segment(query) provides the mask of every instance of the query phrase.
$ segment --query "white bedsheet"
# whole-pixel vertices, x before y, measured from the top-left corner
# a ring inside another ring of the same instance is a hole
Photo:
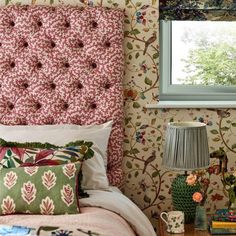
[[[120,192],[117,188],[111,187],[111,191],[91,190],[87,191],[91,197],[85,198],[80,200],[80,207],[93,206],[101,207],[114,212],[118,214],[124,218],[131,226],[134,230],[139,236],[157,236],[149,220],[139,208],[129,199]]]

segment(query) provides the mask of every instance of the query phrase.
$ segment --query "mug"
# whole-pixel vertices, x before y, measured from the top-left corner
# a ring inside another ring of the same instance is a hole
[[[181,211],[172,211],[168,212],[162,212],[160,215],[161,219],[166,223],[167,227],[167,232],[172,233],[183,233],[184,231],[184,213]]]

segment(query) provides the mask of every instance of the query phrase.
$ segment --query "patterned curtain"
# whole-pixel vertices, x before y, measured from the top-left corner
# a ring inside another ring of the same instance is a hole
[[[236,0],[159,0],[160,15],[160,19],[171,20],[199,20],[230,21],[236,20]]]

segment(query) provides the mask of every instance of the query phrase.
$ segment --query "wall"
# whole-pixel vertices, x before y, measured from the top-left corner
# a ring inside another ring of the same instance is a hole
[[[155,219],[161,211],[172,209],[170,190],[171,183],[177,173],[170,172],[161,166],[164,139],[167,123],[171,121],[198,121],[207,123],[210,151],[216,150],[220,147],[224,147],[230,160],[229,167],[234,165],[233,157],[235,150],[231,147],[235,147],[234,142],[234,137],[236,130],[236,123],[233,110],[225,109],[218,110],[216,109],[145,109],[146,103],[155,103],[158,98],[159,82],[159,44],[158,42],[159,34],[156,15],[156,3],[147,2],[137,8],[140,13],[144,14],[145,21],[137,21],[137,17],[131,16],[126,23],[126,30],[132,31],[126,37],[125,47],[127,64],[125,82],[124,86],[126,119],[125,117],[125,146],[124,151],[125,161],[124,161],[126,181],[124,187],[124,193],[136,202],[152,221],[155,227]],[[217,208],[224,207],[227,203],[228,199],[224,192],[218,172],[219,168],[218,161],[212,160],[211,166],[212,166],[211,182],[208,193],[208,197],[206,207],[208,211],[213,211]],[[126,8],[128,12],[135,12],[137,2],[128,1]],[[156,37],[157,38],[149,47],[144,56],[145,46]],[[152,22],[144,25],[149,20]]]
[[[161,211],[171,209],[170,185],[176,173],[169,172],[161,166],[162,153],[166,126],[168,122],[173,121],[194,120],[204,122],[208,124],[209,143],[211,151],[224,147],[230,159],[229,166],[235,166],[235,161],[234,157],[236,150],[236,114],[234,110],[224,109],[219,110],[215,109],[148,109],[144,108],[147,103],[153,103],[158,99],[159,73],[159,50],[158,39],[159,35],[158,28],[158,4],[157,0],[95,0],[91,1],[61,0],[34,0],[30,1],[22,0],[6,0],[0,5],[13,4],[57,4],[90,5],[100,5],[125,9],[126,14],[125,25],[125,40],[124,44],[126,59],[126,66],[124,84],[125,106],[125,116],[124,162],[125,176],[125,181],[122,187],[124,193],[136,203],[155,224],[155,218]],[[211,185],[209,189],[207,208],[212,211],[216,208],[223,207],[226,203],[228,199],[223,192],[219,174],[211,175]],[[213,160],[212,165],[217,171],[218,163]]]
[[[155,226],[155,219],[161,211],[172,209],[170,190],[171,182],[177,173],[169,172],[161,166],[164,139],[167,123],[171,121],[199,121],[207,124],[209,140],[210,152],[217,150],[221,147],[226,151],[229,159],[229,170],[234,170],[235,163],[234,156],[236,152],[236,115],[235,110],[231,109],[145,109],[146,103],[155,103],[158,98],[159,76],[159,45],[158,40],[159,34],[156,15],[156,2],[146,2],[137,7],[137,2],[131,1],[126,1],[126,10],[132,14],[126,22],[126,30],[130,32],[126,37],[125,47],[127,64],[125,82],[124,87],[126,116],[125,121],[125,146],[124,151],[125,161],[124,161],[126,181],[123,187],[125,194],[136,202],[140,207],[150,218]],[[223,191],[223,186],[221,182],[221,177],[219,173],[219,163],[217,159],[212,159],[211,164],[210,185],[208,191],[208,195],[206,207],[209,212],[213,212],[217,208],[227,207],[228,198],[227,193]],[[209,19],[236,19],[229,12],[211,12],[205,17]],[[223,8],[228,9],[228,6],[234,2],[230,1],[207,1],[200,1],[207,6],[215,7],[219,9]],[[178,6],[178,2],[184,2],[177,0],[162,0],[164,4],[173,4]],[[146,21],[141,20],[136,16],[142,14]],[[147,51],[144,56],[145,48],[149,44]],[[220,6],[214,6],[214,4],[220,4]],[[133,15],[135,11],[140,12]]]

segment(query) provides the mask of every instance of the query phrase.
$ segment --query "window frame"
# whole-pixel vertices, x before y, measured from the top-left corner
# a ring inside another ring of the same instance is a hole
[[[172,66],[172,21],[168,20],[161,20],[160,23],[160,83],[159,100],[162,101],[236,101],[236,86],[213,86],[215,87],[196,85],[187,85],[171,84]]]

